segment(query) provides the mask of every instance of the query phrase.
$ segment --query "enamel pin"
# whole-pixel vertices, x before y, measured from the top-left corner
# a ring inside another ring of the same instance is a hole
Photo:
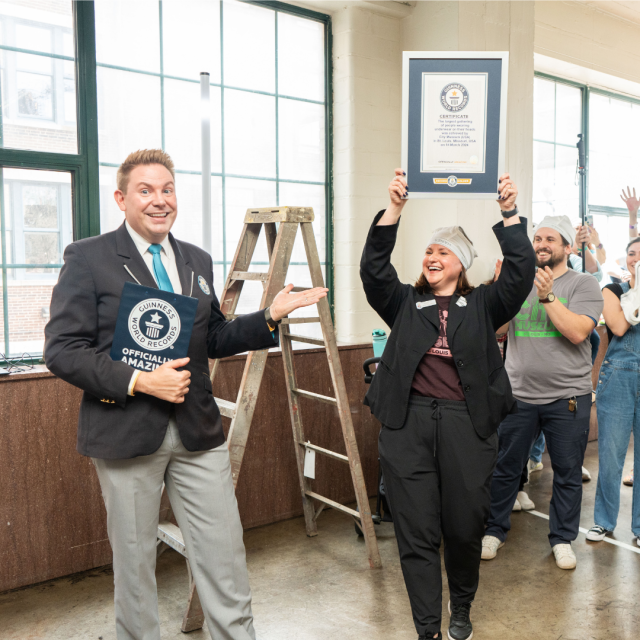
[[[456,303],[457,306],[461,307],[465,307],[467,306],[467,302],[465,298],[464,297],[460,297]]]
[[[434,300],[429,300],[427,301],[417,302],[416,304],[416,308],[420,310],[422,308],[436,305],[438,303]]]
[[[198,283],[201,289],[206,295],[210,295],[210,289],[206,281],[202,275],[198,276]]]

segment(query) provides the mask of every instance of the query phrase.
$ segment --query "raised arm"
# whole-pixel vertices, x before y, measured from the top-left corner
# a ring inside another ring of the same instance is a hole
[[[640,201],[636,196],[635,187],[632,191],[628,185],[626,194],[623,188],[621,198],[627,207],[629,214],[629,238],[631,239],[638,236],[638,222],[637,218],[638,214],[638,210],[640,207]]]
[[[623,336],[631,326],[626,319],[620,303],[620,299],[611,291],[607,287],[602,291],[604,302],[603,314],[606,324],[613,334],[619,337]]]
[[[386,210],[378,213],[369,231],[360,263],[360,275],[368,302],[388,326],[392,326],[401,304],[408,292],[409,285],[404,285],[399,281],[396,270],[391,263],[391,255],[395,245],[400,216],[405,205],[408,186],[402,169],[396,169],[394,178],[389,185],[390,203]]]
[[[487,288],[485,302],[493,320],[497,334],[506,333],[508,322],[515,316],[530,293],[535,273],[535,254],[530,240],[527,235],[527,220],[516,214],[495,225],[493,229],[502,249],[503,259],[499,277],[496,282]],[[498,203],[502,212],[512,211],[516,206],[517,188],[507,173],[500,177],[499,198]]]

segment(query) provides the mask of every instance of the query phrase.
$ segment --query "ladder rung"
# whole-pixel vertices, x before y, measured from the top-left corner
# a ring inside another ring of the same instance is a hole
[[[311,491],[305,491],[305,495],[306,495],[327,505],[333,508],[341,511],[359,519],[361,515],[356,511],[332,500],[316,493]]]
[[[232,419],[235,417],[236,403],[229,401],[217,398],[214,399],[220,411],[221,415]]]
[[[282,324],[294,324],[315,323],[320,323],[321,319],[318,317],[298,317],[294,318],[282,318]]]
[[[327,456],[344,462],[348,464],[350,459],[345,455],[337,453],[309,443],[299,442],[302,447],[308,448],[318,452],[319,453]]]
[[[326,346],[325,342],[321,339],[295,335],[293,334],[281,334],[281,336],[290,340],[299,342],[312,344],[322,346]]]
[[[181,555],[186,556],[186,548],[184,543],[184,539],[179,527],[168,521],[161,521],[158,526],[158,530],[157,537],[173,549],[180,553]]]
[[[292,389],[292,392],[302,397],[305,397],[309,399],[316,400],[337,406],[337,399],[311,392],[298,389]]]
[[[268,278],[268,273],[254,272],[232,271],[230,278],[232,280],[242,280],[261,281],[266,282]]]
[[[310,287],[300,287],[294,286],[292,290],[293,293],[307,291],[311,289]]]

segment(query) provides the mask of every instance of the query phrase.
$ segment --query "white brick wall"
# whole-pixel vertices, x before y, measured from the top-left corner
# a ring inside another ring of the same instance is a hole
[[[334,250],[335,272],[335,314],[338,339],[343,343],[370,342],[372,329],[384,326],[366,302],[359,276],[359,262],[367,232],[375,213],[388,203],[387,186],[400,159],[401,23],[399,19],[378,14],[365,8],[349,6],[333,13],[334,113]],[[393,256],[401,254],[401,245]]]

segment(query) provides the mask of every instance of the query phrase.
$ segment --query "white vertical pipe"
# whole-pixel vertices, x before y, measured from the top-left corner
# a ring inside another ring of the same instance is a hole
[[[201,138],[202,160],[202,231],[203,235],[202,248],[209,253],[211,253],[212,226],[211,221],[211,126],[210,115],[211,111],[210,104],[210,75],[207,71],[200,74],[201,97]]]

